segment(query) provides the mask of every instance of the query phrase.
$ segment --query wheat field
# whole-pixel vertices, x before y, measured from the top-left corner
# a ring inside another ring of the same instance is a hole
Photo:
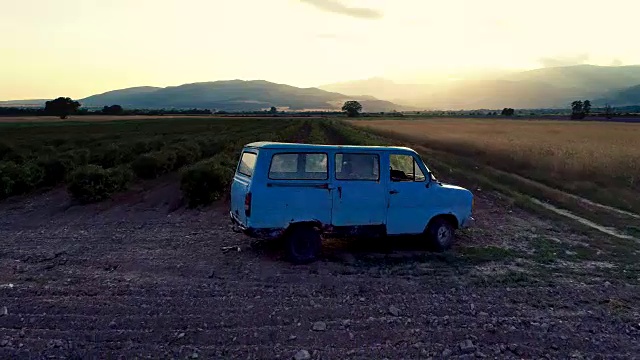
[[[448,119],[351,121],[355,125],[393,133],[431,148],[469,157],[488,165],[517,174],[569,191],[600,200],[609,198],[619,204],[635,207],[640,200],[640,186],[640,123],[620,123],[531,120],[474,119],[446,118]]]

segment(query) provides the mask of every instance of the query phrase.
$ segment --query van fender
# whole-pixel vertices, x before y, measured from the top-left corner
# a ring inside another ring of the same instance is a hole
[[[449,222],[454,228],[454,229],[458,229],[459,227],[459,221],[457,217],[454,213],[450,212],[448,213],[437,213],[429,219],[424,229],[425,233],[429,227],[434,220],[438,218],[443,218]]]
[[[303,227],[307,227],[311,228],[316,231],[323,232],[324,232],[326,228],[321,221],[317,220],[305,220],[303,221],[294,221],[290,222],[283,232],[283,235],[285,235],[292,229],[303,226]]]

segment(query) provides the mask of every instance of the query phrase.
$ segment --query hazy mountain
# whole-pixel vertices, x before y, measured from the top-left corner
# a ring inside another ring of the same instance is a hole
[[[411,99],[423,97],[431,93],[431,86],[424,84],[399,84],[387,79],[375,77],[369,79],[343,82],[324,85],[318,87],[323,90],[340,93],[353,96],[371,95],[379,99],[383,99],[398,103],[411,102]]]
[[[621,97],[615,101],[627,104],[640,104],[640,99],[634,101],[633,90],[629,90],[630,94],[620,93],[620,90],[640,83],[640,66],[611,66],[577,65],[538,69],[499,75],[492,79],[464,78],[454,81],[442,81],[429,84],[399,84],[387,79],[377,78],[324,85],[319,88],[354,95],[372,95],[379,98],[424,109],[473,109],[486,108],[499,109],[504,107],[525,108],[568,107],[571,101],[578,99],[600,99]]]
[[[354,97],[313,88],[301,88],[259,80],[251,81],[232,80],[228,81],[203,82],[163,88],[154,88],[148,87],[117,90],[102,94],[96,95],[80,100],[83,106],[94,107],[117,104],[127,108],[204,108],[231,111],[247,111],[260,110],[274,106],[280,108],[289,108],[293,110],[312,109],[322,109],[326,110],[339,109],[345,100],[359,100],[365,111],[376,112],[380,111],[401,110],[402,107],[387,101],[378,100],[370,96]]]
[[[640,65],[623,66],[573,65],[575,66],[568,66],[537,69],[508,75],[504,80],[517,81],[533,81],[546,83],[557,87],[566,88],[579,88],[594,93],[602,93],[611,90],[624,88],[635,85],[640,84]]]
[[[572,88],[562,88],[540,82],[523,81],[488,80],[486,81],[462,81],[447,85],[431,95],[418,100],[413,99],[413,103],[428,104],[428,108],[449,109],[500,109],[504,107],[521,108],[544,108],[567,107],[573,100],[588,98],[587,94],[580,89]]]
[[[127,102],[132,97],[140,95],[149,94],[161,89],[160,87],[144,86],[139,87],[135,87],[111,91],[91,96],[80,100],[83,107],[100,107],[118,104],[122,105]]]
[[[620,90],[611,93],[606,97],[601,98],[594,101],[594,105],[598,106],[602,106],[606,104],[610,104],[612,106],[623,106],[640,105],[640,85],[636,85]]]

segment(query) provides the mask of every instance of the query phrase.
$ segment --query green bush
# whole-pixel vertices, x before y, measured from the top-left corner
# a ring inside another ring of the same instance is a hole
[[[120,166],[112,168],[108,170],[109,175],[113,182],[115,186],[116,191],[119,191],[127,189],[129,185],[133,180],[135,176],[131,168],[127,165],[120,165]]]
[[[169,147],[168,150],[174,152],[176,156],[176,159],[174,165],[174,169],[178,169],[184,167],[182,166],[193,164],[201,158],[202,154],[200,147],[195,143],[184,143],[182,144],[176,144]]]
[[[27,149],[18,148],[14,147],[8,146],[4,149],[0,149],[1,152],[4,152],[4,154],[1,154],[0,159],[1,160],[12,162],[17,164],[21,164],[29,160],[30,151]]]
[[[60,159],[68,159],[76,166],[88,165],[90,159],[91,153],[88,149],[76,149],[67,151],[60,155]]]
[[[232,178],[238,163],[238,159],[231,153],[226,152],[224,153],[220,153],[212,157],[210,161],[217,163],[231,171],[231,176]]]
[[[76,167],[73,161],[73,159],[67,156],[53,156],[40,159],[37,164],[43,169],[44,174],[41,185],[45,186],[54,186],[65,180],[66,176]]]
[[[71,196],[82,203],[90,203],[104,200],[110,197],[114,193],[125,189],[132,177],[131,171],[125,166],[118,167],[106,170],[99,166],[95,165],[85,165],[73,171],[69,178],[68,190]]]
[[[0,143],[0,160],[4,159],[5,156],[13,151],[13,147],[5,143],[1,142]]]
[[[190,207],[195,207],[199,205],[207,205],[223,197],[227,191],[233,176],[233,172],[229,168],[222,165],[215,159],[209,159],[190,166],[183,171],[181,181],[181,189],[185,198],[187,199]]]
[[[164,150],[145,154],[138,156],[132,163],[131,167],[135,175],[143,179],[150,179],[155,178],[174,169],[176,161],[176,153],[169,150]]]
[[[145,140],[139,140],[134,143],[132,147],[132,151],[136,154],[142,154],[150,152],[154,150],[152,147],[151,141]]]
[[[209,158],[217,154],[222,151],[224,142],[225,142],[225,138],[202,138],[194,140],[201,150],[201,157]]]
[[[36,164],[31,162],[19,165],[13,162],[8,161],[0,163],[0,198],[5,198],[13,195],[17,195],[27,193],[35,189],[42,181],[44,177],[44,170]]]
[[[3,199],[13,194],[14,183],[19,171],[18,167],[15,163],[11,162],[0,162],[0,199]]]
[[[94,162],[104,168],[112,168],[126,161],[123,159],[125,156],[124,152],[118,144],[113,143],[106,146],[100,153],[96,155]]]

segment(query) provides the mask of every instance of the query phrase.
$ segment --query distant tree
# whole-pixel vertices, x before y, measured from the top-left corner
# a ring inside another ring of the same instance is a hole
[[[68,97],[60,97],[54,100],[48,101],[45,104],[45,113],[51,115],[59,116],[61,119],[65,119],[71,114],[76,112],[81,105],[79,102],[73,100]]]
[[[106,115],[118,115],[123,114],[124,110],[121,105],[114,105],[110,106],[104,106],[103,110],[102,108],[102,113]]]
[[[501,113],[502,116],[513,116],[515,112],[516,111],[512,108],[504,108]]]
[[[578,100],[579,101],[573,101],[571,104],[572,112],[571,119],[583,119],[585,116],[584,110],[584,106],[583,102]]]
[[[585,100],[583,103],[583,112],[585,115],[586,116],[590,115],[591,109],[591,105],[592,107],[590,100]]]
[[[276,114],[277,112],[277,108],[273,106],[272,106],[269,111],[270,114]]]
[[[362,110],[362,105],[357,101],[346,101],[342,107],[342,111],[346,113],[348,117],[357,117]]]
[[[614,109],[608,104],[606,104],[604,108],[604,114],[607,119],[611,119],[613,117],[614,113]]]

